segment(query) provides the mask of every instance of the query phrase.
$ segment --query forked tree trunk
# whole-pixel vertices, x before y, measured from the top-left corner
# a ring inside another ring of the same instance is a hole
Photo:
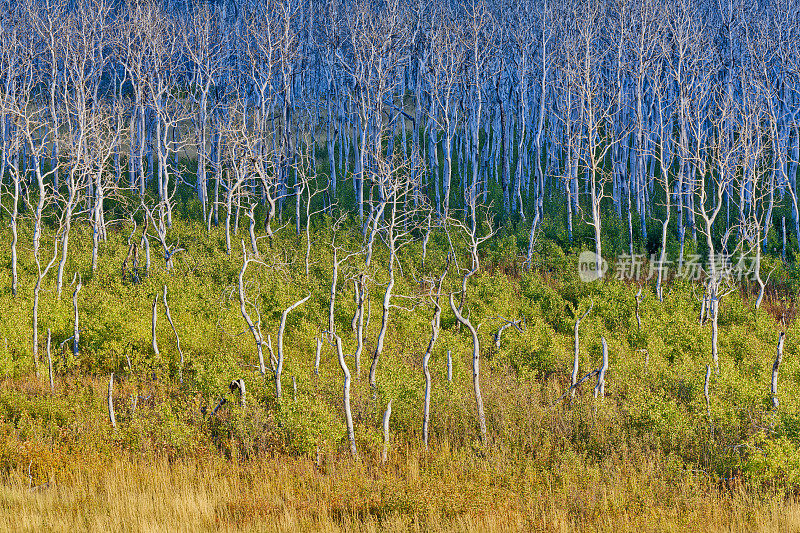
[[[246,309],[246,300],[244,280],[244,275],[250,260],[248,259],[244,241],[242,238],[241,242],[242,246],[243,262],[238,278],[238,291],[240,306],[240,311],[254,339],[257,349],[259,364],[259,369],[262,376],[265,375],[265,367],[263,353],[263,345],[264,341],[261,331],[261,327],[260,316],[258,324],[254,323]]]
[[[172,329],[176,339],[176,344],[180,359],[180,365],[178,370],[179,374],[179,382],[183,384],[183,377],[182,373],[184,366],[184,356],[181,348],[179,336],[178,334],[171,316],[167,298],[167,287],[166,283],[163,287],[163,305],[164,303],[166,317]]]
[[[276,399],[280,403],[282,396],[281,376],[283,369],[285,356],[284,355],[284,334],[287,317],[290,312],[304,303],[310,298],[311,294],[308,295],[308,296],[294,303],[284,310],[281,316],[278,333],[278,347],[277,364],[275,370]]]

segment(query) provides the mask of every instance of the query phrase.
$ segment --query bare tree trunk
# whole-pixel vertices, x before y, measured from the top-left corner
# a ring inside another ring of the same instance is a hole
[[[779,335],[776,358],[773,365],[771,383],[771,388],[772,404],[775,409],[777,409],[779,405],[779,401],[777,396],[778,376],[778,372],[782,361],[785,335],[785,332],[781,331]]]
[[[384,439],[382,455],[382,463],[386,463],[388,458],[389,435],[389,424],[392,411],[392,401],[390,400],[385,411],[383,418],[383,435]]]
[[[785,262],[786,260],[786,230],[785,217],[782,217],[782,252],[781,256],[783,261]]]
[[[636,295],[636,314],[637,328],[640,332],[641,330],[640,306],[642,297],[642,286],[640,285],[638,291]]]
[[[328,330],[330,334],[335,333],[334,314],[336,291],[338,276],[339,263],[338,260],[338,251],[334,247],[333,267],[330,292],[329,313]],[[358,290],[356,286],[356,291]]]
[[[240,304],[240,311],[254,339],[257,349],[259,364],[259,369],[262,376],[265,375],[265,367],[263,355],[263,339],[261,331],[261,323],[260,316],[258,316],[258,324],[254,323],[246,309],[246,299],[244,281],[244,275],[250,260],[247,256],[244,239],[241,239],[243,259],[242,267],[239,273],[238,280],[238,292]]]
[[[116,423],[114,406],[113,401],[113,380],[115,374],[111,373],[109,381],[107,402],[110,421],[112,428],[116,430]]]
[[[394,264],[394,246],[390,244],[389,271],[389,281],[386,288],[382,302],[382,316],[381,325],[371,366],[369,377],[370,385],[374,390],[377,386],[377,367],[379,359],[384,347],[384,341],[388,326],[389,314],[392,291],[395,283]]]
[[[38,275],[37,281],[34,287],[34,293],[32,315],[32,351],[36,375],[39,376],[38,369],[38,311],[39,297],[42,283],[48,272],[55,262],[58,256],[59,235],[54,238],[54,250],[53,255],[49,263],[42,270],[38,256],[34,256],[37,265]]]
[[[451,351],[449,348],[447,351],[447,378],[448,382],[452,382],[452,360]]]
[[[166,316],[175,336],[177,349],[179,353],[180,359],[180,365],[178,370],[179,374],[179,381],[182,385],[183,381],[183,377],[182,373],[184,365],[184,356],[181,349],[179,336],[173,322],[168,304],[167,297],[167,287],[166,283],[163,287],[163,303],[165,308],[165,312]]]
[[[349,370],[346,364],[343,352],[341,339],[337,334],[332,334],[335,342],[339,363],[344,376],[343,395],[343,403],[347,428],[348,433],[348,437],[351,455],[354,459],[358,458],[354,433],[353,421],[350,404],[350,383],[351,379]]]
[[[51,351],[51,331],[49,327],[47,330],[47,341],[46,350],[48,362],[49,379],[50,383],[51,393],[55,392],[54,391],[54,379],[52,362]]]
[[[604,337],[601,337],[603,360],[600,369],[599,368],[597,383],[594,390],[594,395],[596,399],[599,395],[602,400],[605,395],[605,375],[608,368],[608,349],[606,341]]]
[[[718,323],[719,299],[715,289],[711,296],[710,308],[712,313],[712,359],[714,363],[716,373],[719,374],[718,353],[717,341],[718,339]]]
[[[157,335],[156,331],[157,321],[157,312],[158,296],[156,295],[153,301],[152,308],[152,316],[151,323],[152,340],[151,344],[154,355],[160,355],[159,349],[157,343]]]
[[[435,296],[431,293],[431,297],[434,307],[434,312],[431,322],[431,337],[426,351],[423,357],[423,372],[425,380],[424,406],[423,421],[423,442],[426,448],[428,447],[429,423],[431,387],[431,376],[429,366],[429,361],[440,330],[441,307],[439,302],[441,293],[441,287],[449,266],[449,259],[447,265],[438,282]],[[451,366],[448,349],[448,381],[451,376]]]
[[[473,342],[473,385],[476,401],[482,442],[486,443],[486,426],[484,409],[480,386],[480,359],[479,342],[476,328],[471,324],[470,320],[463,317],[456,307],[451,293],[449,296],[450,306],[455,315],[458,322],[467,327],[472,336]]]
[[[589,313],[593,307],[593,301],[591,301],[590,306],[576,321],[574,329],[574,357],[573,368],[571,376],[571,387],[574,387],[578,379],[579,365],[579,327],[580,323]],[[574,399],[576,389],[572,388],[572,396]]]
[[[704,393],[705,401],[707,409],[707,412],[710,422],[711,418],[710,399],[709,388],[711,369],[710,365],[706,365],[706,371],[704,385]]]
[[[284,355],[283,341],[287,315],[293,310],[304,303],[310,298],[311,294],[308,295],[308,296],[294,303],[284,310],[281,316],[278,333],[278,347],[277,364],[275,370],[276,399],[280,403],[282,395],[281,378],[285,356]]]
[[[316,349],[315,353],[314,372],[315,376],[319,376],[319,370],[321,354],[322,344],[322,340],[319,336],[316,339]]]
[[[79,319],[77,299],[78,293],[82,287],[82,281],[80,275],[78,277],[78,282],[73,295],[74,324],[73,339],[73,355],[76,359],[79,355],[79,337],[80,333],[79,328]]]
[[[367,288],[366,287],[366,274],[360,273],[358,280],[354,280],[354,297],[356,300],[357,309],[352,322],[353,329],[356,336],[356,347],[354,355],[356,375],[357,379],[360,379],[361,359],[360,357],[363,350],[364,318],[365,305]]]

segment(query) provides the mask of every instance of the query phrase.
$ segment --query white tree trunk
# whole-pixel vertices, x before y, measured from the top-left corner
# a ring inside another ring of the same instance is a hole
[[[601,337],[602,349],[602,363],[598,373],[597,383],[594,390],[594,395],[596,399],[599,395],[602,400],[605,395],[605,375],[608,368],[608,349],[606,341],[604,337]]]
[[[779,405],[779,401],[777,396],[778,376],[778,372],[782,361],[785,335],[785,332],[781,331],[779,335],[776,357],[772,368],[771,387],[772,404],[775,409],[777,409]]]
[[[282,396],[281,377],[283,369],[285,357],[284,350],[284,334],[287,317],[290,312],[304,303],[310,298],[311,294],[308,295],[308,296],[292,304],[284,310],[281,316],[278,333],[278,347],[277,364],[275,370],[276,399],[280,403]]]
[[[354,431],[353,421],[350,404],[350,383],[351,379],[349,370],[345,361],[342,346],[341,338],[337,334],[332,334],[334,338],[340,367],[344,375],[343,394],[343,403],[349,443],[351,455],[354,459],[358,457],[356,446]]]
[[[476,328],[471,324],[470,320],[463,317],[456,307],[451,293],[449,296],[450,306],[455,315],[458,322],[467,327],[472,336],[473,342],[473,386],[476,400],[481,437],[482,442],[486,443],[486,427],[484,407],[480,386],[480,355],[479,342]]]
[[[384,439],[382,455],[382,463],[386,463],[388,458],[388,451],[390,434],[389,431],[389,427],[390,419],[392,411],[392,401],[390,400],[385,411],[383,418],[383,435]]]

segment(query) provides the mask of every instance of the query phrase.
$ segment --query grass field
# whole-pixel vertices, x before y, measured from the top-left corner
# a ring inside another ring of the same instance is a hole
[[[572,462],[559,465],[496,456],[490,451],[485,458],[439,449],[426,454],[414,449],[400,449],[385,466],[368,459],[356,464],[343,457],[319,467],[308,459],[275,456],[243,462],[194,457],[169,462],[163,459],[117,458],[95,463],[78,461],[59,473],[49,486],[31,489],[24,467],[10,472],[0,490],[0,528],[5,530],[46,531],[371,531],[381,530],[448,531],[784,531],[800,530],[800,501],[769,492],[755,494],[737,483],[721,486],[697,472],[677,472],[669,461],[639,457],[635,462],[612,458],[590,467]]]

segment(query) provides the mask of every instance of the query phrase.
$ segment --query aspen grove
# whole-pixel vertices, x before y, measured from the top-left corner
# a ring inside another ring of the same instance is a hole
[[[800,284],[800,0],[210,0],[0,0],[0,477],[31,490],[73,480],[69,464],[140,456],[198,461],[210,454],[245,469],[273,457],[293,457],[317,472],[370,476],[396,475],[400,487],[452,476],[476,476],[475,494],[497,488],[496,498],[606,475],[664,482],[656,507],[667,515],[679,482],[729,502],[724,519],[746,516],[744,501],[772,493],[793,515],[771,507],[742,521],[742,529],[800,527],[797,493],[800,488],[800,330],[794,321]],[[286,529],[383,525],[412,516],[416,527],[447,529],[482,506],[478,497],[457,510],[431,514],[424,497],[384,509],[389,499],[343,503],[333,481],[328,510],[284,523]],[[635,497],[620,496],[625,511],[547,507],[509,508],[497,524],[531,530],[566,511],[565,527],[590,527],[620,519],[636,530]],[[209,523],[247,529],[262,522],[240,522],[230,499]],[[476,464],[493,465],[512,482],[486,481]],[[699,515],[670,523],[675,529],[708,526]]]

